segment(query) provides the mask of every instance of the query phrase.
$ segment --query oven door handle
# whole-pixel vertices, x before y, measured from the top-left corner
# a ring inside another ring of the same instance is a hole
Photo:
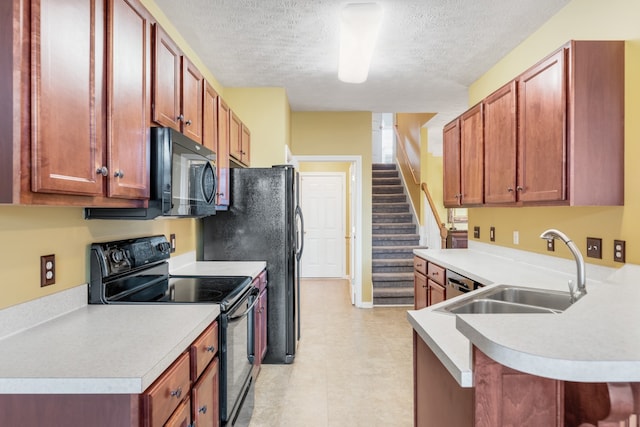
[[[253,309],[258,302],[260,298],[255,298],[251,305],[248,307],[246,311],[239,315],[233,316],[229,316],[227,321],[232,322],[237,321],[247,316]],[[255,287],[250,293],[255,296],[256,294],[257,289]]]

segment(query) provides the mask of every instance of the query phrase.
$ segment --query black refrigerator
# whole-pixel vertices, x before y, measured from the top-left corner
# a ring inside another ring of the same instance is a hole
[[[293,363],[300,334],[300,306],[299,287],[300,280],[299,263],[303,249],[304,229],[302,213],[299,206],[298,190],[299,184],[298,174],[291,165],[283,165],[270,168],[234,168],[230,170],[230,204],[229,209],[203,219],[203,261],[266,261],[267,271],[267,351],[263,363],[276,364]]]

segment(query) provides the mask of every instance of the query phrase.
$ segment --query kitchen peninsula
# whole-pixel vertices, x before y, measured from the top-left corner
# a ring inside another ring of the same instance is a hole
[[[587,295],[560,314],[466,314],[454,315],[440,309],[469,296],[463,295],[423,309],[409,312],[408,318],[414,329],[414,344],[432,356],[425,375],[435,366],[455,380],[454,385],[448,384],[454,394],[461,394],[467,410],[469,425],[501,425],[500,417],[515,416],[521,423],[524,412],[529,419],[556,420],[552,425],[573,425],[584,409],[581,394],[586,390],[601,389],[609,383],[614,387],[622,386],[631,399],[634,382],[640,382],[640,341],[632,337],[634,331],[629,328],[640,320],[637,304],[640,299],[640,290],[635,283],[640,267],[628,264],[620,269],[616,269],[587,264]],[[501,284],[566,291],[568,280],[575,279],[576,267],[573,261],[473,242],[468,250],[414,250],[415,255],[489,286]],[[504,397],[514,399],[509,394],[509,387],[517,388],[519,396],[508,404],[500,400]],[[420,410],[421,400],[415,405],[418,414],[416,425],[420,425],[420,417],[430,415]],[[538,405],[547,405],[547,411],[542,415]],[[609,397],[605,392],[605,407],[609,407]],[[627,413],[637,413],[632,404]],[[456,407],[457,413],[464,413],[464,408]],[[594,422],[591,418],[580,422]]]

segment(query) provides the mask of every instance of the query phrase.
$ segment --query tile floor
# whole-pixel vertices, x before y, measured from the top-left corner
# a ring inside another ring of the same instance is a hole
[[[411,307],[376,307],[372,309],[360,309],[350,305],[348,283],[344,280],[306,280],[301,282],[301,338],[294,363],[290,365],[263,365],[256,384],[255,405],[250,427],[373,427],[382,426],[401,427],[413,425],[412,330],[405,313]]]

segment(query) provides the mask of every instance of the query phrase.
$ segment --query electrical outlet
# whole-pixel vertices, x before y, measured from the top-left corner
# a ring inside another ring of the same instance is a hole
[[[473,233],[473,237],[477,239],[480,238],[480,227],[478,226],[474,226]]]
[[[547,245],[546,243],[547,249],[547,251],[551,251],[551,252],[555,251],[555,239],[547,239]]]
[[[625,263],[626,261],[626,244],[624,240],[614,240],[614,261],[616,262],[620,262]]]
[[[598,238],[587,237],[587,257],[602,259],[602,239]]]
[[[491,226],[490,229],[490,240],[491,242],[495,242],[495,227]]]
[[[55,254],[40,256],[41,287],[47,286],[55,284]]]
[[[174,253],[176,250],[176,235],[174,234],[170,234],[170,253]]]

